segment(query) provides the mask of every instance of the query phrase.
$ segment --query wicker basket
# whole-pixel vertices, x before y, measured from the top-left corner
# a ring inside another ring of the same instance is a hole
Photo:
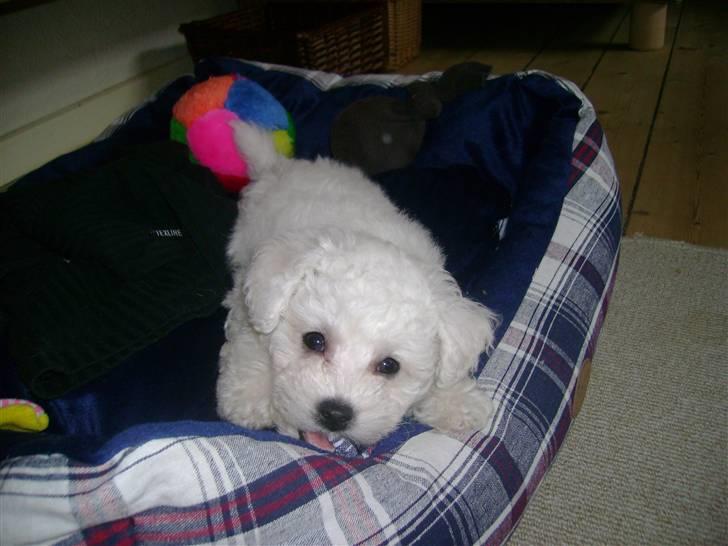
[[[289,65],[344,74],[352,74],[383,71],[388,66],[387,13],[382,3],[347,3],[297,2],[284,3],[246,2],[237,11],[201,21],[195,21],[181,25],[179,29],[186,39],[189,52],[195,61],[208,56],[227,56]]]
[[[420,54],[422,35],[422,0],[385,0],[387,4],[388,48],[389,52],[387,66],[387,70],[395,70],[412,60]]]

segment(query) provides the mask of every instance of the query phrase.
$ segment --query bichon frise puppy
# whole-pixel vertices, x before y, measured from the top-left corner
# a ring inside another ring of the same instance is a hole
[[[370,445],[394,429],[406,415],[445,432],[485,427],[493,406],[487,394],[479,389],[471,374],[481,352],[491,345],[495,316],[486,308],[462,296],[456,282],[444,268],[444,257],[426,229],[396,208],[379,188],[358,170],[327,159],[311,161],[284,158],[276,153],[268,134],[239,121],[233,124],[236,142],[248,163],[251,182],[244,190],[239,205],[239,215],[228,248],[235,283],[224,303],[229,309],[217,387],[218,411],[222,418],[249,428],[277,427],[279,432],[328,448],[332,432],[362,446]]]

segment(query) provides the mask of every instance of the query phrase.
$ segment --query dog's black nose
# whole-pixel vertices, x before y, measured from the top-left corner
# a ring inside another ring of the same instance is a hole
[[[318,422],[324,427],[332,432],[339,431],[346,429],[353,417],[354,413],[353,408],[348,404],[340,400],[334,399],[326,399],[319,403],[317,408],[318,412]]]

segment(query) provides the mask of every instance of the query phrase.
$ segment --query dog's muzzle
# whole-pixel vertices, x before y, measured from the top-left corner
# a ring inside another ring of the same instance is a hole
[[[326,399],[319,403],[317,410],[317,420],[320,425],[330,431],[335,432],[345,430],[351,422],[354,416],[354,409],[347,403],[337,399]]]
[[[299,431],[299,437],[303,440],[322,450],[332,452],[345,457],[367,456],[355,442],[345,436],[345,432],[350,426],[355,416],[354,410],[350,404],[339,399],[331,398],[320,402],[316,408],[316,421],[326,431]],[[344,430],[344,436],[338,433]]]

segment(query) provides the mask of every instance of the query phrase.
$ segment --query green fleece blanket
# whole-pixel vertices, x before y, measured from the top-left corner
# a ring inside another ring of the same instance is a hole
[[[98,376],[135,351],[155,341],[188,319],[211,314],[219,305],[230,283],[225,260],[225,245],[236,214],[236,201],[224,193],[207,171],[188,162],[185,146],[167,142],[143,147],[92,172],[37,186],[12,188],[0,197],[0,310],[12,358],[17,362],[20,377],[39,397],[55,397]]]

